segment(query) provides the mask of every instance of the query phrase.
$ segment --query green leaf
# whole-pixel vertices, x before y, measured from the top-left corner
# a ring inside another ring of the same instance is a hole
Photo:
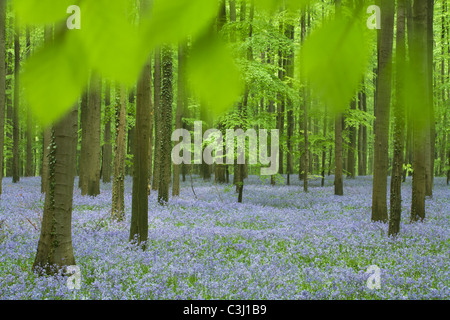
[[[67,8],[71,5],[76,4],[74,0],[14,0],[14,5],[19,19],[18,19],[21,24],[45,24],[59,21],[69,17],[71,15],[67,13]]]
[[[26,97],[30,107],[36,118],[41,124],[45,126],[54,122],[64,115],[77,101],[86,86],[89,75],[85,66],[86,63],[84,51],[79,47],[83,48],[71,37],[67,37],[62,40],[56,41],[35,54],[28,60],[26,61],[21,79]]]
[[[144,24],[143,29],[145,30],[144,45],[148,50],[152,50],[154,46],[164,43],[176,43],[187,38],[189,36],[195,37],[207,27],[213,23],[219,9],[219,0],[154,0],[150,19],[144,19]]]
[[[123,0],[110,1],[108,0],[97,0],[93,1],[84,1],[81,5],[82,17],[81,30],[70,30],[78,35],[81,42],[89,53],[89,65],[104,76],[114,79],[127,84],[133,84],[138,76],[147,57],[146,53],[139,49],[139,39],[138,30],[127,18],[125,14],[127,1]]]
[[[209,106],[212,113],[218,115],[224,112],[231,107],[239,98],[242,92],[243,86],[243,82],[240,77],[240,73],[234,62],[230,50],[218,38],[214,38],[210,36],[206,36],[199,39],[193,46],[187,65],[187,72],[189,76],[189,83],[194,93],[197,94],[201,101]]]
[[[309,37],[305,40],[304,44],[300,50],[299,55],[301,60],[300,75],[310,86],[313,90],[313,93],[335,112],[339,112],[345,110],[348,106],[356,91],[370,60],[371,47],[371,38],[366,31],[358,19],[347,20],[343,18],[338,18],[313,31]]]

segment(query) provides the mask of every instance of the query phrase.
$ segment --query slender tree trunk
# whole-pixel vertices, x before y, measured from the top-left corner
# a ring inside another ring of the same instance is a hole
[[[342,132],[342,115],[338,113],[335,117],[335,179],[334,183],[335,191],[335,195],[343,196],[343,152],[342,145],[343,147]]]
[[[321,182],[321,186],[324,187],[325,181],[325,175],[326,159],[327,153],[326,155],[327,149],[327,148],[325,144],[324,143],[322,154],[321,176],[322,174]],[[323,138],[326,139],[327,139],[327,130],[328,122],[327,111],[327,107],[325,106],[323,121]]]
[[[80,110],[81,142],[79,160],[79,181],[78,186],[80,190],[87,180],[87,176],[88,160],[89,160],[87,151],[88,149],[88,139],[89,141],[88,132],[88,90],[87,87],[81,98]]]
[[[86,178],[81,186],[81,194],[83,195],[96,196],[100,194],[100,161],[101,153],[100,147],[101,113],[101,101],[102,81],[100,76],[93,73],[91,77],[89,96],[88,107],[86,115],[86,137],[88,137],[86,147],[86,156],[87,160],[86,173]]]
[[[388,218],[387,207],[387,187],[388,165],[389,135],[390,102],[391,94],[392,57],[393,37],[394,10],[395,6],[394,2],[390,0],[380,0],[378,3],[383,13],[381,21],[382,28],[378,34],[378,75],[376,93],[375,116],[376,117],[374,129],[375,133],[374,158],[373,190],[372,197],[372,221],[380,221],[387,222]]]
[[[160,160],[159,175],[158,202],[162,205],[166,204],[169,199],[169,190],[171,178],[171,143],[172,115],[173,87],[172,83],[173,79],[173,55],[171,45],[165,45],[162,49],[162,82],[160,120],[161,118],[160,127],[160,137],[159,156]]]
[[[105,109],[104,142],[103,148],[102,167],[102,180],[105,184],[111,182],[111,170],[112,160],[111,123],[112,114],[111,101],[111,85],[109,79],[106,83],[105,94]]]
[[[441,55],[442,57],[440,75],[440,81],[442,86],[441,95],[441,101],[442,105],[446,105],[447,101],[447,98],[445,86],[447,78],[446,75],[446,59],[444,58],[446,53],[446,47],[449,46],[449,41],[446,39],[450,38],[450,35],[447,35],[447,1],[444,1],[442,5],[441,31]],[[441,140],[440,153],[440,162],[438,174],[443,176],[444,172],[444,168],[446,164],[446,155],[447,137],[447,133],[444,129],[443,135]],[[443,119],[443,127],[447,129],[447,111],[445,109]],[[450,91],[448,88],[447,91]]]
[[[136,133],[134,153],[133,185],[132,190],[132,210],[130,234],[130,241],[135,241],[139,244],[146,243],[148,236],[148,193],[149,153],[149,142],[151,134],[150,128],[151,118],[151,112],[153,108],[152,101],[151,78],[151,61],[150,59],[144,67],[137,86],[136,119],[135,133]]]
[[[27,108],[27,123],[26,128],[27,126],[26,135],[26,163],[25,176],[29,177],[34,176],[33,163],[33,159],[32,140],[34,136],[32,130],[33,132],[32,125],[32,117],[30,108]],[[31,49],[30,29],[27,26],[26,31],[26,56],[29,57]]]
[[[126,87],[123,85],[116,85],[116,131],[115,152],[113,174],[112,199],[112,210],[111,214],[113,219],[120,221],[124,220],[125,216],[124,193],[125,188],[124,184],[125,176],[125,164],[126,142]]]
[[[177,105],[175,121],[175,129],[181,129],[183,125],[182,120],[185,100],[184,77],[184,60],[185,44],[178,44],[178,86]],[[180,172],[181,166],[173,164],[173,179],[172,196],[180,196]]]
[[[20,94],[20,82],[19,78],[20,70],[20,29],[16,17],[15,26],[14,42],[15,62],[14,77],[15,81],[14,88],[14,98],[13,121],[13,150],[12,173],[12,182],[15,183],[19,182],[20,178],[19,171],[19,120]]]
[[[286,159],[287,161],[287,167],[286,171],[288,180],[287,179],[288,186],[290,183],[290,176],[293,172],[293,145],[292,140],[294,132],[294,108],[292,99],[288,98],[286,99],[287,105],[287,146],[288,150]],[[294,78],[294,51],[292,47],[291,52],[287,57],[286,62],[286,75],[290,78]],[[294,26],[291,24],[287,24],[285,30],[285,36],[293,42],[294,42]],[[292,82],[288,85],[292,88]]]
[[[356,128],[355,126],[350,126],[349,128],[349,132],[350,144],[348,148],[347,158],[348,158],[347,166],[348,176],[350,178],[355,178],[356,174],[355,172],[356,166],[356,160],[355,155],[357,139]],[[356,110],[356,105],[357,103],[356,98],[353,98],[350,107],[351,110]]]
[[[6,150],[8,151],[8,155],[5,160],[6,176],[11,177],[12,175],[12,144],[10,143],[12,140],[13,111],[13,86],[14,64],[14,45],[13,36],[9,36],[7,49],[6,47],[7,62],[6,69],[7,67],[6,88],[7,93],[6,96],[6,117],[5,132],[7,141],[6,146]],[[6,23],[6,30],[8,30],[9,24],[13,25],[15,22]],[[12,21],[12,17],[8,20]]]
[[[433,193],[434,168],[435,150],[435,124],[434,105],[433,82],[433,56],[434,44],[433,23],[434,0],[425,0],[428,2],[427,15],[427,41],[426,45],[427,51],[427,71],[428,99],[429,111],[428,115],[429,119],[429,133],[426,140],[426,151],[428,155],[426,159],[426,196],[432,197]]]
[[[78,106],[74,106],[73,110],[68,114],[51,129],[51,138],[49,156],[49,160],[48,189],[45,196],[45,203],[40,236],[33,268],[36,271],[44,271],[48,274],[53,274],[58,272],[58,270],[67,266],[75,265],[75,261],[72,244],[72,231],[71,227],[72,219],[72,211],[74,182],[76,159],[77,132],[78,126]]]
[[[127,157],[133,157],[134,154],[136,129],[135,124],[128,129],[127,136],[127,145],[126,149]],[[135,93],[135,88],[130,88],[128,94],[128,106],[127,113],[129,117],[136,118],[136,109],[135,100],[136,102]],[[126,175],[133,176],[134,164],[134,158],[133,161],[126,161],[126,165],[125,172]]]
[[[402,203],[401,189],[402,181],[404,143],[405,113],[404,86],[405,78],[404,73],[406,57],[405,30],[405,0],[398,0],[397,5],[397,23],[396,46],[396,95],[396,103],[394,106],[394,120],[395,118],[394,131],[393,159],[391,180],[390,199],[390,214],[388,235],[394,236],[398,234],[400,230],[400,226]]]
[[[423,150],[426,150],[427,136],[429,136],[429,120],[428,122],[429,108],[428,104],[430,101],[429,96],[428,75],[428,46],[427,48],[428,40],[427,29],[428,1],[415,1],[413,5],[413,36],[410,53],[411,57],[410,60],[415,72],[413,80],[417,89],[421,90],[422,94],[420,103],[423,116],[412,116],[413,128],[413,175],[412,190],[411,213],[411,222],[425,219],[425,201],[427,178],[427,170],[426,163],[430,156]]]
[[[161,104],[161,51],[159,47],[155,49],[154,90],[154,117],[155,139],[155,148],[153,166],[153,175],[152,190],[158,190],[159,184],[159,177],[160,159],[159,155],[160,141],[160,130],[161,118],[160,114]]]
[[[358,149],[358,176],[367,176],[367,127],[362,124],[359,126]],[[365,87],[363,84],[363,88],[359,94],[359,109],[362,111],[367,112],[367,103],[366,98]]]
[[[0,197],[2,193],[3,168],[4,158],[4,147],[5,115],[6,93],[6,28],[6,0],[0,0]]]

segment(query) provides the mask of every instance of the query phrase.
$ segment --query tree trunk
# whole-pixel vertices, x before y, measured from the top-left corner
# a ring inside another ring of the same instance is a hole
[[[111,171],[112,159],[111,122],[112,115],[111,100],[111,85],[109,79],[106,83],[105,94],[105,113],[104,111],[105,116],[104,123],[105,121],[104,130],[104,143],[103,147],[102,168],[102,180],[105,184],[111,182]]]
[[[150,130],[151,116],[151,112],[153,108],[152,102],[151,77],[151,61],[150,59],[144,67],[137,86],[136,119],[135,133],[136,133],[134,153],[133,185],[132,190],[132,210],[130,234],[130,241],[136,241],[137,244],[146,243],[148,236],[148,189],[149,157],[150,137],[152,133]]]
[[[135,124],[128,129],[127,138],[127,148],[126,146],[127,158],[133,158],[135,145],[135,137],[136,133]],[[132,118],[136,118],[135,92],[135,88],[130,88],[128,94],[128,108],[127,112],[128,116]],[[133,177],[134,159],[130,161],[126,161],[126,165],[125,174]]]
[[[44,271],[48,274],[52,274],[57,273],[59,269],[68,266],[75,265],[75,261],[72,244],[72,210],[76,155],[78,120],[78,106],[74,106],[73,110],[69,113],[51,129],[51,138],[49,156],[49,161],[48,190],[45,196],[45,203],[40,236],[33,268],[36,271]]]
[[[161,117],[160,113],[161,107],[161,51],[158,46],[155,50],[155,55],[154,88],[154,117],[155,139],[155,148],[153,166],[153,175],[152,190],[158,190],[159,184],[159,177],[160,159],[159,155],[160,151],[160,131]]]
[[[185,100],[184,77],[184,55],[186,44],[179,44],[178,49],[178,86],[177,105],[175,121],[175,129],[181,129],[183,125],[182,120]],[[180,196],[180,173],[181,165],[173,164],[173,179],[172,196]]]
[[[32,116],[30,108],[27,108],[26,141],[26,157],[25,176],[29,177],[34,176],[33,163],[33,159],[32,140],[34,136],[32,130],[33,132],[32,125]],[[26,31],[26,56],[29,57],[31,49],[30,29],[27,26]]]
[[[124,84],[116,86],[116,130],[115,152],[113,174],[112,199],[112,210],[111,214],[113,219],[120,221],[124,220],[125,216],[124,197],[125,162],[126,144],[126,88]]]
[[[286,171],[287,175],[287,184],[290,185],[290,176],[293,172],[293,145],[292,140],[294,132],[294,113],[293,109],[294,107],[292,99],[288,98],[286,99],[287,105],[287,148],[288,150],[286,159],[287,163],[287,167]],[[294,49],[291,47],[291,51],[288,55],[286,61],[286,76],[290,78],[294,78]],[[291,24],[287,24],[285,30],[285,36],[289,39],[294,43],[294,26]],[[292,83],[288,84],[291,88],[293,87]]]
[[[160,137],[159,156],[160,160],[159,173],[158,202],[162,205],[166,204],[169,199],[169,190],[171,178],[171,145],[172,113],[173,91],[172,80],[173,82],[173,55],[171,45],[165,45],[162,49],[162,82],[160,120],[161,118],[160,127]]]
[[[15,81],[14,88],[14,98],[13,121],[13,150],[12,173],[12,182],[15,183],[19,182],[20,178],[19,173],[19,123],[20,91],[20,82],[19,78],[20,70],[20,31],[17,19],[17,17],[15,23],[16,23],[14,37],[15,66],[14,77]]]
[[[100,76],[93,73],[91,77],[88,106],[86,117],[86,137],[88,137],[86,147],[86,155],[87,161],[86,172],[86,178],[81,186],[81,194],[83,195],[96,196],[100,194],[100,163],[101,151],[100,146],[101,114],[101,101],[102,81]]]
[[[322,174],[321,182],[321,186],[324,187],[325,181],[325,173],[326,159],[327,153],[326,155],[327,150],[326,146],[324,143],[322,154],[322,161],[321,176]],[[327,139],[327,128],[328,124],[327,113],[327,107],[325,106],[323,121],[323,138],[326,139]]]
[[[13,36],[9,36],[8,46],[6,52],[7,58],[6,73],[6,92],[7,90],[6,99],[6,125],[5,123],[6,138],[8,143],[6,143],[6,149],[8,154],[5,160],[6,176],[11,177],[12,175],[12,144],[9,142],[12,141],[12,130],[11,130],[13,122],[13,85],[14,63],[14,47]],[[6,30],[8,30],[8,21],[6,24]]]
[[[342,115],[338,113],[335,117],[335,179],[334,183],[335,191],[335,195],[343,196],[343,152],[342,147],[343,143],[342,136]]]
[[[415,73],[413,81],[417,89],[421,90],[422,94],[421,96],[420,107],[423,114],[420,116],[412,116],[413,128],[413,173],[412,190],[411,213],[411,222],[425,219],[425,201],[427,178],[427,157],[429,161],[429,154],[424,152],[429,134],[429,108],[428,104],[430,100],[428,96],[430,94],[428,83],[428,40],[427,29],[428,1],[415,1],[413,5],[413,35],[411,47],[411,56],[410,61]]]
[[[356,163],[355,153],[357,146],[356,147],[357,139],[357,134],[356,127],[352,125],[349,129],[349,134],[350,144],[348,148],[347,159],[348,157],[347,164],[348,178],[355,178],[356,174],[355,175]],[[353,98],[350,107],[351,110],[356,110],[356,105],[357,103],[356,98]]]
[[[87,150],[89,137],[88,136],[88,123],[87,125],[88,119],[88,90],[87,87],[81,98],[80,110],[81,142],[79,160],[79,181],[78,186],[80,189],[85,184],[87,180],[88,156]]]
[[[397,23],[396,46],[396,88],[396,104],[394,104],[394,120],[395,118],[394,131],[393,160],[391,180],[390,199],[390,214],[388,235],[393,236],[398,234],[400,230],[400,225],[402,204],[401,188],[402,180],[404,141],[405,113],[404,86],[405,78],[404,73],[406,57],[405,30],[405,0],[398,0],[397,5]]]
[[[51,128],[45,128],[43,134],[43,153],[42,151],[43,157],[42,162],[41,185],[41,193],[46,193],[48,189],[48,185],[49,177],[48,178],[49,170],[49,163],[48,159],[49,151],[49,147],[51,136]],[[44,32],[44,41],[46,45],[52,42],[53,38],[53,27],[50,25],[46,25]]]
[[[428,100],[429,112],[427,116],[429,117],[429,131],[427,136],[426,145],[427,158],[426,159],[426,196],[432,197],[433,193],[434,168],[435,150],[435,124],[434,105],[433,82],[433,69],[434,71],[433,58],[434,43],[433,24],[434,0],[425,0],[428,2],[427,15],[427,41],[426,45],[427,51],[427,69],[428,79],[427,83],[428,87]]]
[[[388,218],[387,207],[387,187],[388,165],[389,135],[390,102],[391,94],[392,56],[394,11],[395,3],[390,0],[381,0],[378,2],[383,13],[381,20],[382,29],[378,31],[378,76],[376,90],[375,117],[376,117],[374,129],[375,133],[374,154],[374,168],[373,181],[372,204],[372,221],[380,221],[387,222]]]
[[[360,123],[358,133],[358,176],[367,176],[367,127]],[[366,96],[364,82],[363,83],[363,89],[359,93],[359,110],[367,112]]]
[[[6,0],[0,0],[0,197],[2,192],[3,167],[4,159],[4,147],[5,115],[6,93]]]

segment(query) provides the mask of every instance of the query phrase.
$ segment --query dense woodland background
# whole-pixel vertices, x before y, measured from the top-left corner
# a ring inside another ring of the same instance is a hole
[[[193,129],[193,121],[203,120],[203,128],[234,129],[280,129],[279,174],[268,177],[273,185],[301,180],[307,193],[310,179],[321,179],[322,187],[327,176],[334,176],[335,195],[344,195],[346,182],[358,176],[373,176],[372,221],[389,222],[389,234],[395,235],[399,232],[402,182],[412,175],[411,221],[422,221],[425,217],[425,198],[433,196],[433,178],[445,176],[450,180],[450,20],[448,0],[380,0],[375,3],[381,7],[381,30],[370,30],[365,26],[372,13],[366,13],[369,1],[298,1],[300,9],[278,6],[276,1],[221,0],[214,16],[196,37],[176,35],[181,40],[170,44],[154,40],[156,44],[134,85],[127,85],[95,70],[84,80],[89,84],[68,112],[63,112],[53,124],[44,126],[40,120],[53,111],[52,98],[40,117],[30,109],[26,92],[22,87],[21,76],[24,70],[24,87],[31,83],[59,82],[39,76],[27,60],[42,49],[70,37],[64,23],[41,25],[20,23],[12,1],[0,0],[0,174],[20,184],[23,177],[42,176],[41,192],[46,193],[44,215],[35,266],[49,264],[74,265],[70,230],[72,203],[73,188],[80,188],[82,195],[95,197],[100,194],[100,184],[112,182],[111,216],[118,220],[124,219],[124,176],[133,176],[133,195],[130,239],[145,243],[148,232],[148,194],[157,191],[159,204],[164,205],[180,194],[180,181],[188,181],[196,174],[212,184],[235,184],[237,203],[244,200],[246,178],[259,174],[259,165],[173,165],[171,159],[171,133],[177,128]],[[135,23],[145,17],[146,1],[127,1],[126,20]],[[350,21],[363,25],[366,42],[358,42],[358,34],[340,32],[352,28]],[[97,41],[111,44],[108,53],[120,46],[120,39],[106,37]],[[225,101],[237,93],[239,97],[234,104],[216,107],[215,101]],[[368,51],[369,58],[361,63],[352,58]],[[356,73],[359,85],[353,88],[350,74]],[[307,62],[316,62],[320,69],[310,71]],[[237,87],[233,75],[238,73],[243,85]],[[348,102],[337,106],[327,102],[340,99]],[[326,31],[330,46],[320,40]],[[64,93],[64,87],[56,87],[55,96]],[[344,91],[349,88],[353,98],[347,99]],[[74,176],[79,176],[79,184],[73,187]],[[222,47],[230,52],[230,56],[222,55]],[[336,90],[320,92],[320,86]],[[228,69],[228,63],[231,58],[233,69]]]

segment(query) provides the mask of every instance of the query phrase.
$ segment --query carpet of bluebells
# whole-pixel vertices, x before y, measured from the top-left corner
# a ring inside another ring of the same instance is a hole
[[[327,177],[324,188],[320,186],[320,180],[311,181],[308,194],[303,192],[302,183],[296,179],[290,187],[281,183],[273,187],[258,177],[252,175],[245,183],[243,204],[238,204],[234,187],[227,185],[215,185],[194,176],[192,191],[190,179],[182,183],[181,196],[171,200],[168,206],[162,207],[157,204],[155,191],[149,198],[149,241],[147,250],[143,251],[129,244],[129,228],[131,217],[131,177],[126,179],[126,220],[122,222],[111,221],[109,217],[111,204],[112,184],[102,184],[101,194],[96,197],[81,196],[78,187],[74,192],[73,225],[73,243],[76,262],[81,270],[81,289],[70,290],[67,285],[67,276],[39,276],[31,271],[36,251],[42,217],[44,197],[40,192],[40,178],[22,178],[19,184],[11,184],[11,178],[3,178],[3,193],[0,203],[0,299],[271,299],[450,299],[450,189],[443,178],[435,178],[434,198],[426,200],[427,218],[423,223],[410,223],[411,178],[404,183],[401,234],[395,239],[387,237],[387,224],[370,222],[372,180],[368,176],[345,181],[345,196],[334,196],[333,177]],[[371,273],[365,273],[371,264],[381,268],[381,289],[368,289],[367,282]]]

